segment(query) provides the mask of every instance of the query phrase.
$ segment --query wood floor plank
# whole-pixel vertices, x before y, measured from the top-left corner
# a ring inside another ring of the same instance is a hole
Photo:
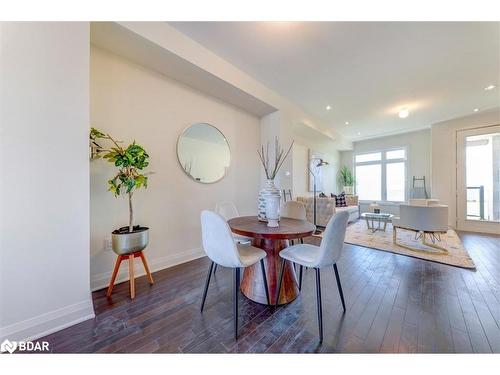
[[[303,289],[296,300],[277,309],[255,303],[241,295],[239,313],[240,317],[239,340],[233,338],[232,294],[232,270],[220,267],[211,282],[203,315],[199,310],[201,294],[209,263],[208,259],[202,258],[154,273],[155,284],[150,286],[145,276],[136,279],[136,300],[130,300],[128,282],[115,285],[112,298],[107,298],[105,289],[92,293],[96,317],[40,339],[49,342],[52,353],[187,353],[391,353],[472,353],[500,353],[500,237],[468,233],[459,233],[477,267],[475,271],[459,268],[352,245],[346,245],[338,265],[348,311],[343,312],[332,268],[322,270],[324,343],[319,344],[316,307],[315,272],[308,269],[304,275]]]

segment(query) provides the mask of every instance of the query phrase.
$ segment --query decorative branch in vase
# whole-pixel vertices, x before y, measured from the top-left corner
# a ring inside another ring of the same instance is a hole
[[[257,151],[266,175],[266,187],[259,192],[258,207],[258,216],[259,220],[268,222],[268,226],[275,227],[279,225],[279,208],[281,197],[281,193],[276,187],[274,181],[279,171],[290,152],[295,141],[292,141],[286,152],[280,145],[277,137],[276,136],[274,146],[274,154],[271,155],[269,141],[264,149],[264,145]]]

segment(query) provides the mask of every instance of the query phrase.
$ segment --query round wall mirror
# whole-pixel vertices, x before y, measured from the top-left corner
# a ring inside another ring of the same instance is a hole
[[[229,145],[224,135],[215,127],[206,123],[198,123],[190,126],[180,135],[177,145],[177,153],[179,162],[186,174],[196,181],[203,183],[213,183],[218,181],[224,177],[227,173],[230,165],[230,152]]]

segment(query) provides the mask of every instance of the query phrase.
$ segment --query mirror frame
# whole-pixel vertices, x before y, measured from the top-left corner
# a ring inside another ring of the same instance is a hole
[[[198,183],[207,185],[216,183],[222,180],[227,174],[222,175],[219,179],[209,182],[205,182],[196,179],[190,174],[185,170],[179,157],[179,144],[181,139],[188,129],[190,129],[192,126],[201,124],[203,125],[207,125],[213,128],[218,131],[225,141],[229,151],[229,163],[228,170],[231,166],[232,161],[231,152],[231,148],[228,140],[222,131],[215,126],[209,123],[205,122],[196,122],[184,128],[180,135],[178,136],[177,141],[176,148],[177,158],[179,165],[184,173],[186,175],[194,181]]]

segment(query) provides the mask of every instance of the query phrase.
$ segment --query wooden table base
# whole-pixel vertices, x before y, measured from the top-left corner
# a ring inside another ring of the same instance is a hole
[[[287,246],[288,240],[258,239],[254,239],[252,245],[262,249],[267,252],[267,256],[264,260],[271,304],[275,304],[277,293],[279,271],[282,259],[279,256],[279,252]],[[254,301],[263,304],[267,304],[263,281],[259,262],[254,265],[245,269],[241,286],[241,291],[245,296]],[[290,262],[287,262],[285,267],[282,286],[279,303],[277,304],[285,304],[294,300],[299,294],[295,272],[294,268]]]

